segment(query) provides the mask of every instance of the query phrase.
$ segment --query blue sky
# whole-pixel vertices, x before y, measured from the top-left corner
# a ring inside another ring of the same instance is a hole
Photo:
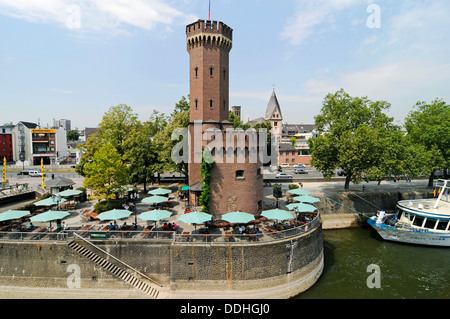
[[[400,124],[416,103],[441,98],[450,104],[450,0],[421,1],[375,0],[270,0],[212,0],[211,19],[223,21],[234,29],[233,48],[230,54],[230,105],[241,105],[244,120],[263,116],[274,86],[280,103],[285,123],[313,123],[327,93],[333,93],[342,87],[353,96],[365,96],[373,100],[386,100],[392,104],[389,114]],[[73,128],[95,127],[109,107],[123,103],[130,105],[143,121],[155,110],[170,114],[176,102],[189,93],[189,60],[185,42],[185,25],[208,16],[208,0],[0,0],[0,123],[26,121],[50,124],[56,119],[71,119]]]

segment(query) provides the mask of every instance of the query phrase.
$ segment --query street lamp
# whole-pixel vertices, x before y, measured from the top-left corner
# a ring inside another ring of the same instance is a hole
[[[130,199],[132,200],[133,210],[135,217],[135,227],[137,230],[137,213],[136,204],[136,200],[139,199],[139,194],[136,192],[134,192],[130,194]]]

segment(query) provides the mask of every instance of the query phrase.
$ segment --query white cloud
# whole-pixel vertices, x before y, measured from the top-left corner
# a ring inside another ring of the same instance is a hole
[[[448,91],[448,87],[450,82],[450,63],[446,63],[442,64],[431,61],[415,59],[410,59],[382,66],[377,66],[363,70],[349,73],[334,78],[318,79],[312,78],[305,83],[305,87],[309,93],[323,97],[329,93],[333,93],[342,88],[348,93],[353,96],[366,96],[372,100],[385,100],[394,104],[402,104],[402,107],[408,108],[414,103],[420,100],[430,100],[436,98],[442,98],[447,101],[450,100],[450,95]],[[405,109],[404,114],[408,111]]]
[[[0,14],[35,23],[44,23],[55,24],[63,28],[67,28],[81,33],[98,32],[125,32],[126,26],[131,26],[147,30],[152,30],[158,25],[162,25],[169,26],[175,23],[183,24],[196,18],[192,15],[188,15],[167,4],[162,0],[80,0],[75,2],[72,0],[42,0],[38,1],[22,0],[0,0]],[[75,24],[78,20],[79,24]]]
[[[360,0],[317,0],[313,1],[303,0],[299,0],[298,3],[299,8],[296,13],[295,17],[291,18],[281,34],[282,39],[288,40],[292,45],[300,45],[311,35],[317,32],[316,27],[327,22],[330,22],[333,18],[333,13],[340,11],[360,2]]]

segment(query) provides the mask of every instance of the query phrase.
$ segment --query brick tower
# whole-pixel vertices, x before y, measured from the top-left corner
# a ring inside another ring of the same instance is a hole
[[[228,122],[229,112],[229,54],[232,47],[232,28],[221,22],[206,20],[200,20],[186,26],[187,47],[190,57],[190,119],[189,130],[191,138],[190,143],[189,181],[190,187],[190,203],[197,203],[200,194],[201,180],[200,170],[201,160],[201,154],[206,146],[217,138],[217,135],[204,134],[206,130],[215,130],[222,133],[225,141],[225,130],[232,129],[232,123]],[[232,149],[224,142],[221,150],[216,148],[212,150],[212,154],[216,156],[216,161],[211,170],[211,186],[210,214],[219,215],[234,211],[241,211],[257,215],[262,211],[263,199],[263,187],[262,166],[258,158],[257,162],[249,160],[249,143],[246,139],[245,146],[238,147],[236,142]],[[238,154],[245,154],[245,161],[237,159]]]

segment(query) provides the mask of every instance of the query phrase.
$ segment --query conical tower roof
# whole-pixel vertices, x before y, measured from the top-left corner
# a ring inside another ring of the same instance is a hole
[[[266,111],[266,120],[270,120],[273,119],[273,116],[276,110],[280,117],[275,118],[278,120],[283,120],[281,110],[275,91],[273,91],[272,95],[269,101]]]

